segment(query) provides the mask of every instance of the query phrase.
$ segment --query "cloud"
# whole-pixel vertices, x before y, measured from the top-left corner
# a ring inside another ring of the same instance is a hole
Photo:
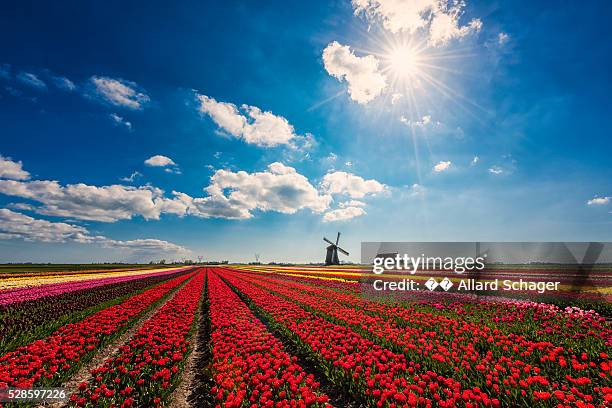
[[[114,222],[140,216],[148,220],[160,218],[161,214],[171,214],[179,216],[194,216],[207,218],[244,219],[252,218],[255,211],[293,214],[304,209],[317,213],[323,213],[329,209],[334,193],[354,198],[359,198],[387,191],[388,187],[375,180],[366,180],[351,173],[335,172],[326,174],[318,189],[303,175],[294,168],[279,162],[273,162],[263,171],[250,173],[225,169],[216,170],[204,190],[205,197],[194,197],[174,190],[169,198],[161,189],[148,185],[138,187],[121,185],[95,186],[82,183],[63,185],[56,181],[44,180],[12,180],[0,179],[0,193],[29,200],[35,203],[15,203],[23,208],[42,215],[62,217],[79,220],[106,222]],[[340,202],[340,208],[363,207],[365,203],[355,200]],[[135,172],[122,181],[133,182],[141,173]]]
[[[155,155],[144,161],[144,162],[147,166],[156,167],[176,166],[176,164],[173,160],[166,156],[160,155]]]
[[[99,99],[111,105],[136,110],[141,110],[144,106],[150,102],[150,97],[142,90],[140,90],[137,84],[133,82],[120,79],[114,79],[109,77],[97,76],[92,76],[89,81],[88,97],[89,96],[95,99]]]
[[[399,93],[393,93],[391,96],[391,104],[394,105],[400,101],[403,97],[403,94]]]
[[[504,173],[504,169],[502,167],[495,165],[493,166],[491,166],[488,170],[489,173],[495,175],[500,175]]]
[[[482,26],[482,22],[478,19],[474,19],[464,26],[459,26],[458,21],[460,15],[458,11],[454,12],[444,13],[435,13],[430,25],[429,34],[429,43],[433,46],[444,46],[451,40],[465,37],[469,34],[481,32]]]
[[[117,240],[113,240],[104,238],[99,242],[106,247],[127,250],[133,253],[140,254],[148,254],[152,255],[167,254],[183,255],[191,252],[187,248],[164,240],[154,239]]]
[[[325,174],[321,183],[321,190],[328,194],[344,194],[349,196],[352,198],[362,198],[369,194],[374,194],[384,192],[387,190],[387,186],[373,179],[369,180],[366,180],[359,176],[349,173],[341,171],[336,171]]]
[[[32,73],[25,72],[21,72],[16,76],[17,80],[26,85],[39,90],[46,90],[47,86],[44,81],[43,81],[36,75]]]
[[[6,206],[9,207],[9,208],[24,211],[33,211],[34,207],[32,205],[24,203],[10,203]]]
[[[241,139],[248,143],[263,147],[272,147],[280,145],[287,145],[297,149],[305,140],[310,135],[302,136],[296,134],[293,126],[284,117],[275,115],[271,112],[262,110],[256,106],[242,105],[240,109],[234,104],[226,102],[220,102],[206,95],[196,94],[196,98],[199,102],[199,112],[209,116],[219,128],[231,135]]]
[[[323,222],[331,222],[344,221],[367,214],[363,208],[359,207],[353,207],[349,206],[349,207],[340,208],[326,212],[323,217]]]
[[[412,121],[404,116],[400,116],[400,121],[410,127],[415,128],[424,128],[430,126],[439,126],[442,124],[438,121],[432,121],[431,115],[425,115],[419,120]]]
[[[497,40],[497,42],[500,46],[506,44],[509,40],[510,42],[510,35],[504,32],[500,32],[498,35]]]
[[[130,219],[135,215],[139,215],[146,219],[159,219],[161,212],[166,208],[171,208],[167,202],[172,200],[163,197],[163,191],[150,186],[133,187],[120,185],[98,186],[87,185],[82,183],[63,186],[56,181],[39,180],[29,181],[0,180],[0,193],[31,200],[43,204],[32,208],[39,214],[85,220],[105,222],[114,222],[119,220]]]
[[[438,173],[441,172],[448,170],[452,164],[451,161],[441,161],[433,167],[433,170]]]
[[[606,205],[610,203],[611,199],[610,197],[594,197],[594,198],[587,201],[587,205],[591,206],[596,205],[594,206],[602,205]]]
[[[80,241],[84,239],[87,235],[87,230],[83,227],[60,222],[51,222],[40,219],[35,219],[23,214],[6,209],[0,209],[0,239],[22,239],[28,241],[55,242]]]
[[[436,0],[353,0],[352,4],[356,15],[362,14],[371,22],[381,22],[385,29],[395,34],[402,32],[413,34],[417,32],[424,33],[429,44],[433,46],[445,46],[450,40],[461,38],[481,30],[482,22],[478,19],[473,19],[466,25],[460,26],[459,21],[466,3],[462,1]]]
[[[176,195],[188,203],[188,213],[194,215],[205,217],[217,217],[237,219],[246,218],[252,218],[252,210],[273,211],[288,214],[293,214],[302,209],[308,209],[319,214],[327,209],[331,201],[331,196],[325,194],[321,195],[305,176],[298,173],[294,168],[276,162],[269,165],[266,171],[251,173],[243,171],[217,170],[211,178],[211,183],[205,190],[209,197],[192,199],[185,195]]]
[[[337,205],[341,208],[354,207],[365,207],[366,205],[366,203],[362,201],[356,200],[350,200],[348,201],[341,202]]]
[[[176,174],[178,175],[182,174],[182,171],[177,167],[166,167],[168,168],[164,168],[164,172],[172,174]]]
[[[72,242],[87,244],[99,244],[105,247],[127,250],[133,253],[148,254],[170,253],[177,254],[184,254],[189,252],[186,248],[170,242],[156,239],[140,239],[123,241],[110,239],[103,236],[94,236],[84,227],[63,222],[53,222],[41,219],[36,219],[27,215],[7,209],[0,208],[0,239],[20,239],[31,242],[55,242],[59,243]]]
[[[141,172],[135,171],[128,177],[126,177],[120,178],[121,181],[130,182],[130,183],[135,181],[136,179],[137,178],[142,176]]]
[[[164,167],[164,172],[172,174],[183,174],[178,166],[173,160],[166,156],[160,155],[155,155],[144,161],[145,165],[153,167]]]
[[[115,113],[110,113],[109,117],[113,123],[117,126],[121,126],[126,128],[128,131],[132,131],[132,123],[121,116],[120,116]]]
[[[379,61],[374,55],[367,55],[363,57],[356,56],[349,46],[343,45],[335,41],[327,46],[323,52],[323,60],[326,71],[331,75],[341,81],[346,81],[348,84],[348,91],[351,99],[361,104],[366,104],[371,101],[383,92],[387,85],[385,76],[379,68]]]
[[[0,156],[0,178],[10,179],[15,180],[26,180],[30,178],[30,173],[22,169],[22,161],[16,162],[11,159],[12,158]]]
[[[204,190],[208,195],[204,197],[193,197],[173,190],[173,198],[167,198],[162,190],[149,185],[137,187],[118,185],[103,186],[99,187],[81,183],[63,186],[56,181],[40,180],[28,181],[0,180],[0,193],[30,200],[41,204],[31,207],[31,210],[43,215],[65,217],[73,219],[106,222],[113,222],[139,216],[148,219],[159,219],[161,214],[172,214],[180,216],[190,215],[208,218],[212,217],[234,219],[242,219],[251,218],[254,210],[279,212],[291,215],[301,209],[308,209],[320,213],[327,209],[332,200],[330,195],[321,193],[302,175],[293,168],[278,162],[269,165],[266,171],[251,173],[243,171],[217,170],[210,179],[210,183]],[[167,160],[154,158],[153,163],[160,165],[168,165]],[[140,173],[135,173],[125,180],[132,180]]]
[[[61,76],[51,76],[51,80],[55,86],[61,90],[67,91],[70,92],[74,91],[77,88],[75,84],[69,79],[65,77]]]

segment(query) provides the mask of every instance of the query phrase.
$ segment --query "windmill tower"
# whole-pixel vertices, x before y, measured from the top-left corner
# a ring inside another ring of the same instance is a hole
[[[255,264],[260,264],[260,254],[256,253],[255,256]]]
[[[323,238],[324,241],[330,244],[327,248],[325,264],[328,265],[339,265],[340,263],[338,256],[338,251],[339,251],[348,256],[349,254],[348,252],[338,246],[340,236],[340,232],[338,232],[336,242],[334,243],[326,238]]]

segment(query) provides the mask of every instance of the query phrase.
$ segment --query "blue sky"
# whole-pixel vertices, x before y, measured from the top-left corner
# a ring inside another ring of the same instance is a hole
[[[612,48],[607,26],[610,5],[512,3],[469,1],[464,5],[425,0],[408,5],[399,0],[358,0],[327,2],[218,2],[145,3],[105,2],[64,2],[60,5],[29,2],[0,6],[0,33],[0,261],[39,261],[68,262],[196,257],[249,261],[259,252],[263,261],[322,261],[325,252],[322,238],[343,231],[341,242],[357,262],[361,241],[435,240],[450,241],[612,240],[612,134],[609,73],[612,69]]]

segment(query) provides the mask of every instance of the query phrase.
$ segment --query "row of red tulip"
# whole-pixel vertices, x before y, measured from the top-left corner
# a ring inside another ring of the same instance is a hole
[[[499,329],[498,325],[493,322],[486,324],[480,320],[474,320],[455,315],[450,316],[431,309],[424,311],[412,305],[391,305],[386,303],[374,302],[357,295],[340,293],[322,286],[317,287],[296,282],[260,276],[256,282],[268,282],[276,288],[290,287],[316,296],[324,300],[328,300],[362,310],[375,317],[386,318],[390,316],[399,324],[420,332],[429,331],[435,332],[438,339],[452,341],[462,334],[472,337],[476,332],[480,338],[486,339],[486,348],[501,348],[500,352],[505,352],[504,347],[512,345],[514,353],[520,353],[522,358],[536,364],[548,363],[550,366],[560,360],[564,360],[578,371],[587,370],[602,362],[601,352],[606,346],[602,338],[612,338],[612,325],[606,324],[605,319],[588,313],[578,316],[574,313],[560,312],[554,315],[558,319],[566,319],[581,323],[574,331],[567,325],[565,336],[581,336],[580,348],[572,347],[573,353],[540,333],[532,333],[534,340],[522,333],[519,335]],[[513,311],[517,309],[517,304],[498,303],[495,310],[498,316],[512,315]],[[531,308],[539,310],[545,309],[542,304]],[[552,316],[543,322],[550,322]],[[580,368],[585,363],[587,367]],[[582,357],[587,353],[587,358]]]
[[[0,357],[0,388],[11,387],[20,387],[27,388],[37,385],[60,385],[62,380],[75,371],[79,364],[94,354],[95,350],[112,339],[134,322],[136,318],[157,302],[169,292],[184,282],[190,275],[182,275],[131,297],[121,303],[109,307],[91,315],[79,322],[62,326],[46,338],[35,341],[30,344],[20,347]]]
[[[588,352],[585,346],[595,343],[600,346],[595,348],[612,347],[612,325],[606,324],[606,320],[593,311],[586,311],[576,308],[561,308],[549,304],[521,301],[514,301],[507,298],[483,297],[473,298],[463,295],[444,293],[444,302],[408,302],[411,314],[415,309],[449,315],[454,319],[472,321],[480,325],[485,324],[495,329],[548,341],[571,348],[578,352]],[[335,297],[338,291],[358,295],[361,300],[368,285],[351,282],[329,281],[302,276],[274,275],[274,279],[284,285],[287,282],[302,283],[322,292],[318,294]],[[271,275],[252,272],[250,276],[255,276],[259,279],[272,279]],[[455,300],[452,304],[448,299]]]
[[[186,357],[191,350],[188,340],[194,327],[194,321],[203,293],[206,276],[204,270],[199,270],[193,278],[188,282],[150,318],[144,323],[127,344],[123,346],[100,366],[91,371],[92,381],[79,384],[79,391],[70,397],[71,404],[78,406],[119,406],[123,407],[136,406],[146,407],[161,406],[165,404],[178,381],[180,374],[184,367]]]
[[[446,294],[450,298],[435,302],[395,301],[401,307],[400,312],[383,312],[383,315],[395,315],[403,311],[403,315],[398,317],[400,322],[411,322],[418,325],[424,324],[419,316],[420,311],[433,316],[449,317],[453,326],[458,322],[464,325],[473,323],[478,327],[492,331],[507,333],[512,345],[535,339],[538,343],[549,342],[556,348],[561,347],[575,355],[587,354],[589,361],[601,362],[600,351],[612,348],[612,325],[592,310],[586,311],[576,308],[561,309],[554,305],[490,297],[468,298],[464,295]],[[300,283],[314,291],[313,293],[320,296],[338,298],[339,293],[352,295],[361,301],[367,300],[368,295],[357,290],[360,286],[353,283],[324,281],[319,279],[281,275],[273,276],[254,273],[248,275],[263,279],[271,279],[282,286],[293,283]],[[443,334],[446,330],[437,322],[429,328]],[[565,358],[569,362],[572,358]]]
[[[38,339],[44,338],[66,324],[77,322],[96,312],[104,309],[112,305],[117,304],[134,295],[153,286],[178,276],[184,272],[178,272],[174,274],[146,275],[134,280],[114,282],[98,286],[67,291],[63,293],[52,292],[41,298],[4,305],[0,305],[0,356],[20,346],[27,345]]]
[[[597,361],[589,360],[585,354],[576,356],[569,351],[546,342],[536,342],[507,335],[497,330],[490,330],[487,326],[455,321],[442,316],[412,312],[408,310],[336,293],[336,299],[331,297],[329,291],[293,282],[280,282],[267,278],[255,278],[243,276],[242,278],[265,289],[282,295],[288,300],[296,302],[332,321],[349,326],[378,342],[420,363],[422,369],[429,369],[465,382],[483,384],[502,400],[514,401],[519,396],[529,399],[541,399],[542,392],[559,391],[564,397],[560,402],[582,401],[588,404],[604,400],[603,386],[610,381],[612,373],[609,368],[612,363],[602,351],[597,357]],[[569,361],[566,368],[558,362]]]
[[[211,272],[209,279],[210,316],[212,328],[211,338],[213,359],[212,366],[212,377],[215,383],[211,390],[218,405],[228,408],[254,406],[265,407],[271,404],[276,407],[318,407],[327,406],[328,397],[319,391],[319,384],[314,379],[313,375],[307,375],[293,357],[285,352],[282,343],[271,334],[261,322],[253,314],[242,300],[215,274]]]
[[[468,406],[500,406],[500,401],[496,398],[491,398],[479,387],[462,388],[460,382],[429,371],[421,371],[416,363],[408,361],[404,355],[385,348],[358,334],[346,326],[332,323],[310,312],[243,279],[234,272],[223,271],[220,275],[249,298],[254,305],[269,316],[277,327],[301,349],[309,351],[312,359],[318,361],[330,382],[336,384],[339,390],[346,390],[351,397],[369,406],[388,407],[411,406],[431,406],[452,407],[462,404]]]

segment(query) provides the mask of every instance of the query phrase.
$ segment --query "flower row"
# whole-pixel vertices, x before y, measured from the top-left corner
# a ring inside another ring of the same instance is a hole
[[[215,274],[211,272],[209,280],[210,315],[212,328],[211,340],[213,353],[212,376],[215,384],[212,389],[216,402],[225,407],[269,406],[272,402],[274,407],[304,407],[327,406],[328,397],[318,391],[319,385],[312,375],[307,375],[296,362],[296,358],[290,356],[284,350],[281,342],[269,333],[266,328],[253,314],[240,298]]]
[[[204,288],[206,276],[204,270],[198,270],[194,278],[188,282],[151,317],[144,323],[127,344],[123,346],[100,366],[91,371],[92,381],[80,383],[79,391],[70,397],[71,404],[78,406],[118,406],[127,407],[132,406],[151,407],[164,405],[177,383],[181,372],[184,367],[186,357],[191,350],[189,340]]]
[[[177,276],[184,272],[178,272],[174,274],[146,276],[135,281],[111,283],[97,288],[90,288],[73,291],[45,298],[44,300],[33,300],[0,306],[0,355],[12,350],[17,347],[46,336],[64,324],[81,320],[86,316],[113,304],[118,303],[126,297],[137,293],[147,288]]]
[[[328,380],[336,385],[338,391],[348,392],[352,398],[368,406],[386,407],[409,406],[430,406],[452,407],[462,404],[471,404],[492,407],[501,406],[498,398],[491,398],[477,386],[463,389],[460,382],[429,371],[419,371],[418,365],[407,360],[404,354],[395,352],[379,345],[343,325],[333,323],[318,316],[293,303],[242,279],[236,274],[223,269],[221,276],[249,298],[254,305],[269,316],[276,326],[295,342],[296,346],[310,354],[311,359],[317,361]]]
[[[39,281],[35,278],[27,278],[28,284],[22,287],[0,290],[0,305],[9,305],[14,303],[51,297],[69,292],[85,289],[90,289],[110,284],[122,282],[128,282],[152,276],[160,276],[172,274],[190,269],[191,268],[179,268],[150,273],[141,271],[128,273],[123,272],[117,276],[113,273],[99,274],[101,278],[96,278],[89,275],[77,275],[65,277],[60,277],[61,282],[53,283],[47,283],[50,279],[43,279]],[[9,280],[3,280],[4,286],[8,286]]]
[[[0,388],[11,387],[18,387],[27,388],[37,385],[59,385],[63,379],[72,372],[82,359],[93,354],[98,347],[111,339],[123,330],[139,316],[169,292],[180,285],[192,275],[182,275],[131,297],[121,303],[109,307],[93,314],[79,322],[63,326],[47,337],[16,349],[0,357]]]
[[[564,397],[560,402],[582,401],[586,404],[604,400],[601,386],[610,381],[612,373],[609,368],[611,362],[602,350],[597,362],[588,360],[586,355],[577,356],[546,342],[535,342],[506,335],[500,332],[466,322],[454,321],[446,317],[415,313],[412,317],[406,309],[396,308],[341,294],[334,298],[328,293],[318,296],[311,295],[323,289],[294,283],[281,285],[266,278],[258,279],[243,277],[247,281],[279,294],[289,300],[297,302],[331,320],[351,327],[372,339],[399,352],[404,352],[410,360],[418,362],[422,369],[429,369],[465,382],[481,384],[485,383],[493,396],[510,402],[522,397],[532,400],[540,399],[542,392],[559,391]],[[412,325],[404,325],[404,321],[412,321]],[[559,361],[567,361],[565,368]]]

